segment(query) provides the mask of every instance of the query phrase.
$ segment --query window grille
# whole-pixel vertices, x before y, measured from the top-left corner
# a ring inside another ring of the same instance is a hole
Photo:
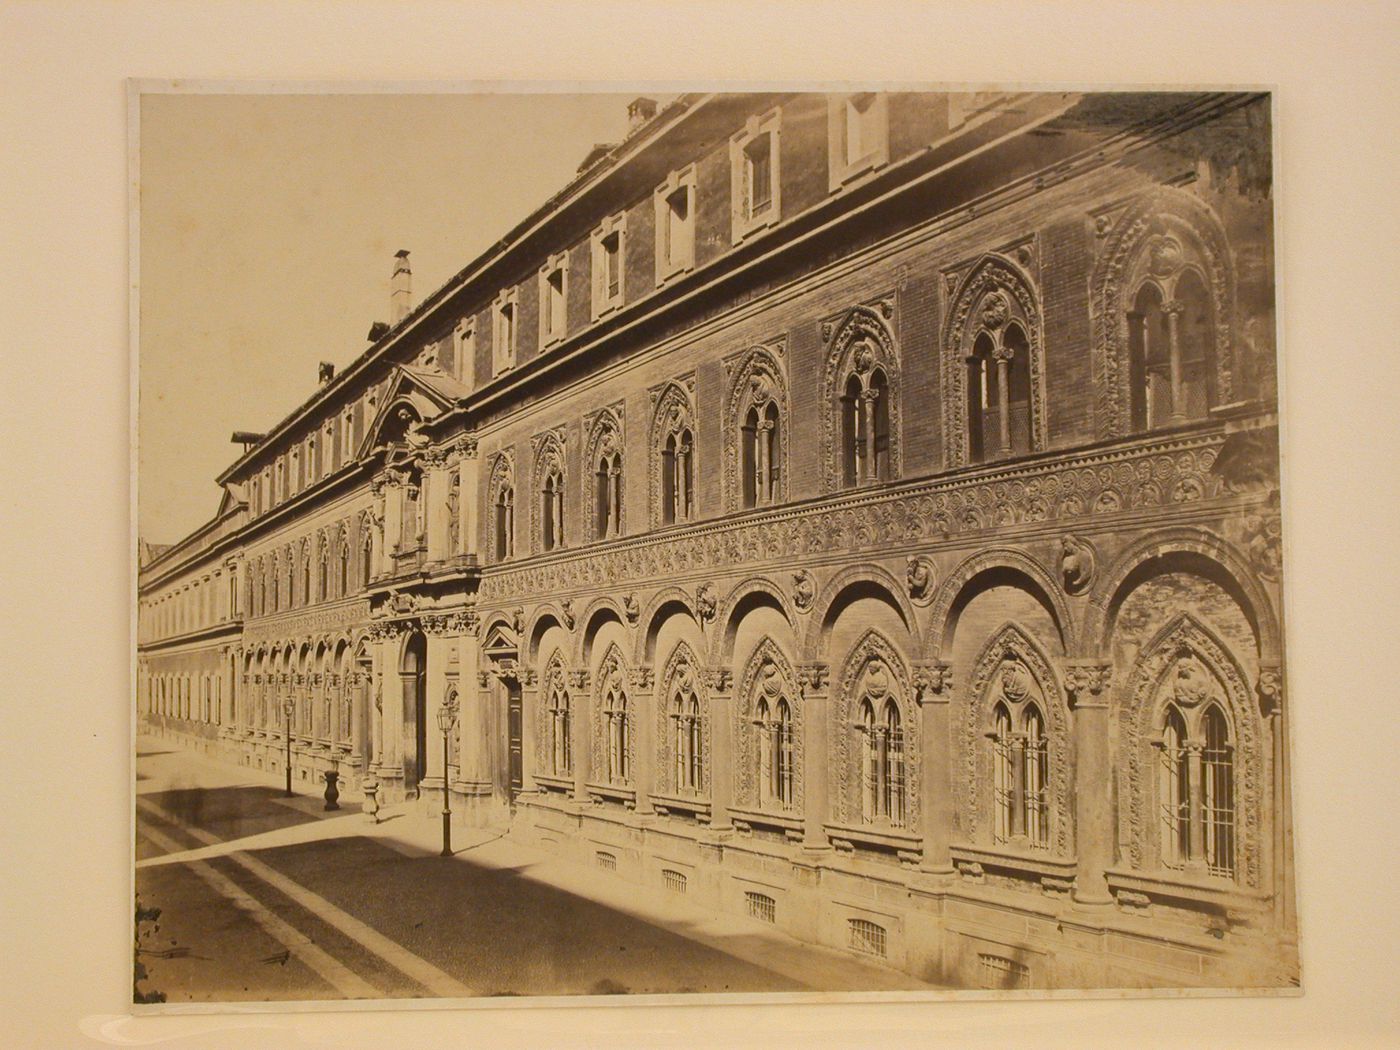
[[[1027,710],[1026,718],[1025,769],[1025,820],[1028,845],[1034,848],[1046,848],[1049,842],[1048,795],[1049,765],[1047,741],[1044,731],[1044,724],[1038,711],[1033,706]]]
[[[1000,704],[995,711],[995,730],[993,738],[993,791],[995,818],[993,834],[994,842],[1000,844],[1008,842],[1011,837],[1014,807],[1014,780],[1011,741],[1010,715]]]
[[[1224,716],[1212,707],[1206,714],[1203,723],[1205,739],[1201,755],[1202,769],[1204,836],[1205,859],[1209,872],[1214,875],[1233,878],[1235,871],[1235,831],[1233,757]]]
[[[983,987],[989,989],[1020,989],[1029,987],[1030,970],[1026,965],[1004,957],[987,953],[978,953]]]
[[[603,851],[596,851],[595,856],[596,866],[603,870],[610,871],[617,871],[617,859],[615,855],[609,852]]]
[[[745,895],[749,916],[771,924],[776,923],[776,901],[772,897],[762,893],[751,891],[747,891]]]
[[[1169,867],[1181,867],[1190,853],[1190,798],[1189,751],[1186,746],[1186,731],[1184,722],[1177,710],[1173,709],[1168,711],[1159,758],[1159,808],[1162,842],[1161,856],[1163,864]]]
[[[887,955],[886,929],[868,920],[855,918],[848,920],[849,947],[857,951],[883,958]]]
[[[663,883],[666,889],[674,893],[683,894],[687,893],[687,876],[681,872],[665,868],[662,872]]]

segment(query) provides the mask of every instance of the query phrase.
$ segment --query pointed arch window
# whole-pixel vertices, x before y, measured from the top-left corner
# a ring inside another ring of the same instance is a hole
[[[495,548],[496,560],[501,561],[513,557],[514,551],[514,502],[513,487],[507,483],[499,488],[494,507],[495,531]]]
[[[993,842],[1037,850],[1049,850],[1052,839],[1051,781],[1052,765],[1045,713],[1037,699],[1039,688],[1030,672],[1016,660],[1003,664],[999,674],[1001,697],[993,707],[988,735],[991,752]]]
[[[862,698],[859,706],[858,727],[862,737],[862,818],[865,823],[886,823],[898,827],[905,823],[904,785],[905,781],[904,758],[904,743],[899,710],[892,697],[881,701],[867,697]]]
[[[1132,295],[1126,315],[1130,426],[1136,431],[1150,430],[1204,419],[1218,402],[1215,317],[1211,295],[1190,251],[1174,237],[1164,236],[1148,240],[1139,264],[1148,270]]]
[[[765,808],[784,810],[792,808],[795,803],[794,781],[795,746],[792,710],[786,698],[779,698],[772,707],[766,698],[759,700],[755,713],[755,723],[758,737],[759,787],[759,803]]]
[[[360,547],[360,589],[366,589],[370,586],[373,564],[373,544],[371,531],[367,528],[363,530]]]
[[[670,702],[670,712],[674,731],[675,783],[678,793],[699,794],[703,787],[703,752],[702,729],[699,700],[692,676],[687,672],[678,677]]]
[[[556,667],[551,675],[546,705],[549,722],[550,763],[552,773],[557,776],[567,776],[572,774],[571,704],[565,685],[562,670]]]
[[[343,597],[349,594],[350,566],[350,545],[348,536],[342,534],[338,546],[338,596]]]
[[[320,538],[318,544],[318,558],[317,575],[318,597],[321,602],[327,601],[330,578],[328,546],[324,533]]]
[[[310,605],[312,598],[311,573],[311,560],[309,544],[304,542],[300,548],[301,586],[300,594],[302,605]]]
[[[620,535],[620,520],[622,473],[621,451],[605,452],[597,459],[594,472],[595,496],[595,538],[603,539]]]
[[[602,710],[604,722],[606,750],[606,772],[609,784],[628,784],[631,779],[630,746],[631,722],[627,696],[618,673],[610,677],[605,690]]]
[[[1194,724],[1174,705],[1168,705],[1162,720],[1162,734],[1158,742],[1158,808],[1160,816],[1160,857],[1164,867],[1203,870],[1213,876],[1233,879],[1237,873],[1236,782],[1235,755],[1228,718],[1217,704],[1212,703],[1201,711]]]
[[[541,529],[543,550],[548,551],[564,546],[564,521],[563,514],[565,490],[563,472],[556,466],[551,466],[546,475],[541,492]]]
[[[823,379],[824,416],[822,442],[824,481],[828,489],[848,488],[889,480],[896,476],[898,459],[894,423],[898,416],[898,352],[887,321],[893,314],[893,301],[885,300],[878,308],[862,306],[853,309],[839,325],[823,327],[830,341]]]
[[[694,383],[692,375],[679,383],[669,383],[657,395],[650,435],[652,460],[651,479],[651,520],[653,525],[665,525],[690,520],[694,513],[694,483],[695,431],[690,396],[686,387]]]

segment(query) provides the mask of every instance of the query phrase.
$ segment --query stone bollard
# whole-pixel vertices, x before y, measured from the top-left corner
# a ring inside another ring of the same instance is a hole
[[[326,787],[324,796],[325,800],[324,811],[339,810],[338,800],[339,796],[338,785],[338,771],[331,770],[324,773]]]
[[[378,824],[379,801],[377,797],[379,786],[376,779],[369,777],[362,784],[362,790],[365,796],[364,811],[372,823]]]

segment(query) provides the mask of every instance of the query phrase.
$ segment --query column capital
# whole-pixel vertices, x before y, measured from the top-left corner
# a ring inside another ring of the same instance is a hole
[[[729,694],[733,684],[733,676],[731,668],[716,667],[704,670],[704,680],[711,693]]]
[[[1099,705],[1101,696],[1112,680],[1112,663],[1096,660],[1069,660],[1064,662],[1063,669],[1066,686],[1072,695],[1075,707]]]
[[[826,662],[812,662],[798,665],[796,671],[803,693],[808,695],[821,693],[825,691],[829,682],[830,667]]]
[[[1279,665],[1260,665],[1256,687],[1259,697],[1263,714],[1270,715],[1280,713],[1282,708],[1284,683],[1283,668]]]
[[[643,691],[649,691],[654,687],[655,676],[653,667],[643,665],[629,668],[628,675],[630,685],[635,689]]]
[[[950,700],[953,686],[953,669],[949,663],[939,660],[917,662],[914,666],[913,679],[916,690],[916,699],[919,704],[938,703],[945,703]]]

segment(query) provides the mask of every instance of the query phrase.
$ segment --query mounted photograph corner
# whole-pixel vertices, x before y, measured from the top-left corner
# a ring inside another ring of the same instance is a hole
[[[443,85],[439,92],[133,83],[136,438],[134,1001],[144,1011],[250,1003],[658,995],[797,1002],[863,992],[930,1001],[973,994],[1297,994],[1300,988],[1284,663],[1271,96],[1260,92],[910,89],[571,93]]]

